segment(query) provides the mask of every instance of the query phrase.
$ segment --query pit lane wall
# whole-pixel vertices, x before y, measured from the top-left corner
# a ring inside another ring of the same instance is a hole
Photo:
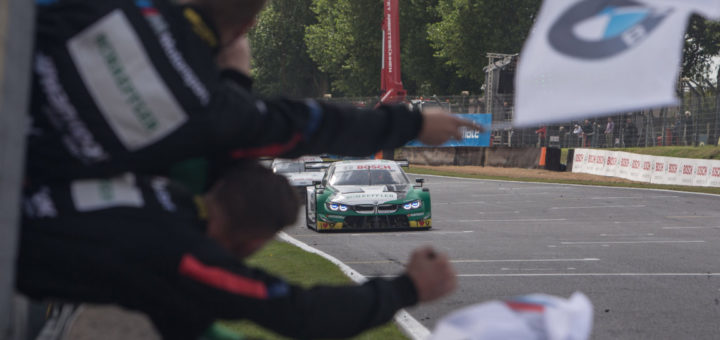
[[[572,172],[623,178],[634,181],[656,184],[711,187],[720,187],[720,160],[712,160],[692,159],[643,155],[624,152],[593,149],[575,149],[573,159]]]

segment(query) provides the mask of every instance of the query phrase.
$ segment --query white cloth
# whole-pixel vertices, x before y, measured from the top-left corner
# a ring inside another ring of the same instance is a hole
[[[429,340],[504,340],[508,339],[519,340],[585,340],[589,338],[592,330],[593,308],[588,298],[580,292],[576,292],[568,299],[542,294],[535,294],[518,297],[507,301],[492,301],[468,307],[452,313],[440,320]]]
[[[527,126],[575,120],[615,113],[677,104],[675,87],[680,67],[685,30],[691,13],[698,13],[714,18],[720,17],[720,2],[716,0],[545,0],[537,20],[520,57],[516,81],[515,126]]]

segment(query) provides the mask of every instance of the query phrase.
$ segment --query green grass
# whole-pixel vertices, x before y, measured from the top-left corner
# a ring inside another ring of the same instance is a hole
[[[700,147],[684,146],[661,146],[657,147],[637,148],[630,148],[608,149],[615,151],[623,151],[633,153],[648,155],[670,157],[688,158],[697,159],[709,159],[720,160],[720,147],[716,146],[704,146]]]
[[[477,174],[467,174],[450,171],[414,168],[406,169],[407,173],[447,176],[464,178],[483,179],[517,181],[526,182],[549,183],[573,184],[599,186],[616,187],[643,188],[646,189],[658,189],[678,191],[716,194],[720,195],[720,188],[708,187],[675,186],[671,185],[661,185],[645,183],[624,183],[597,181],[577,180],[567,180],[549,179],[533,177],[521,177],[493,176]]]
[[[249,265],[261,268],[268,272],[281,277],[292,283],[307,287],[318,284],[329,285],[342,285],[352,283],[350,279],[343,274],[337,266],[317,255],[308,253],[290,244],[278,241],[272,241],[265,248],[248,260]],[[287,339],[252,323],[248,321],[233,322],[227,321],[223,325],[252,339]],[[385,339],[407,339],[393,322],[387,324],[365,332],[351,339],[360,340]]]

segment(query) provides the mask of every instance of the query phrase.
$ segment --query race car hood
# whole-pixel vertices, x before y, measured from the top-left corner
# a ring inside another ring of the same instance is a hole
[[[283,174],[288,180],[292,186],[308,186],[312,185],[314,181],[322,181],[324,176],[324,172],[299,172],[297,173],[285,173]]]
[[[333,195],[329,197],[329,201],[350,205],[365,204],[381,204],[390,201],[400,200],[405,198],[410,187],[409,185],[382,185],[378,186],[335,186],[336,191]]]

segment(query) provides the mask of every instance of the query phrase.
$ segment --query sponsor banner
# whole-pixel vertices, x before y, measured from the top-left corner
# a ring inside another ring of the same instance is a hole
[[[626,179],[630,179],[631,161],[629,153],[623,152],[618,152],[618,160],[619,164],[617,168],[617,177]]]
[[[693,11],[716,18],[719,7],[716,0],[604,0],[545,0],[531,33],[522,51],[516,79],[515,122],[516,126],[528,126],[551,122],[568,121],[643,108],[677,105],[675,91],[687,23]]]
[[[680,159],[680,166],[679,171],[680,175],[679,185],[691,186],[694,184],[695,170],[697,165],[697,161],[692,159]]]
[[[712,162],[704,160],[697,160],[695,168],[695,177],[693,183],[694,186],[709,186],[710,181],[711,177],[710,177],[712,166]]]
[[[84,212],[99,210],[114,207],[143,207],[144,201],[140,190],[135,184],[135,177],[132,175],[103,180],[84,180],[72,182],[71,187],[72,198],[77,211]]]
[[[664,157],[654,157],[653,166],[652,177],[651,175],[650,183],[657,184],[669,184],[668,176],[669,159]]]
[[[617,177],[639,182],[669,185],[698,186],[705,186],[720,187],[720,160],[702,160],[671,157],[660,157],[620,152],[586,149],[576,149],[572,172],[602,175],[612,177]],[[599,163],[604,160],[604,165]]]
[[[587,168],[587,154],[589,151],[589,149],[575,149],[572,172],[585,173]]]
[[[619,156],[620,158],[619,152],[613,151],[609,151],[605,163],[605,172],[604,176],[617,177],[619,165]]]
[[[490,146],[490,138],[492,119],[492,114],[453,114],[456,116],[463,119],[470,120],[484,127],[485,131],[481,132],[477,130],[463,129],[462,131],[463,135],[463,139],[459,141],[452,140],[441,146],[444,147],[486,147]],[[415,140],[407,144],[406,146],[413,147],[423,147],[427,146]]]
[[[709,173],[708,186],[719,187],[720,187],[720,161],[710,161],[708,165],[709,165]]]
[[[178,128],[188,119],[186,114],[153,65],[140,39],[127,18],[121,10],[115,10],[69,40],[68,49],[75,65],[95,102],[106,120],[124,146],[132,152],[145,147],[164,137]]]

